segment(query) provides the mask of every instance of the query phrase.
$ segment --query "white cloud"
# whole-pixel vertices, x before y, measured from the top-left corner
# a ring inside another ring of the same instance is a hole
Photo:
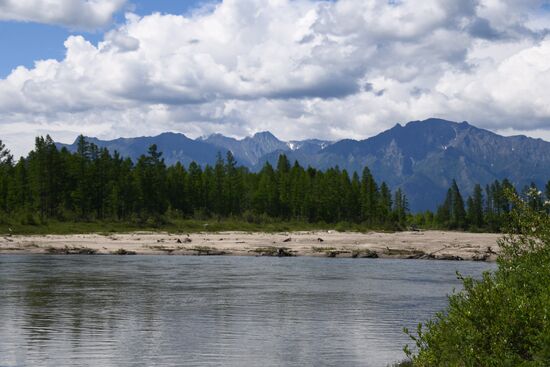
[[[56,139],[70,139],[81,132],[106,138],[157,133],[167,130],[181,131],[193,136],[216,132],[240,136],[268,129],[284,139],[315,137],[334,139],[347,137],[360,138],[372,135],[396,123],[433,116],[472,122],[499,131],[533,131],[534,136],[549,128],[550,109],[545,101],[545,92],[550,86],[547,60],[550,55],[550,37],[545,37],[548,18],[536,11],[541,4],[536,1],[470,0],[466,1],[442,0],[411,1],[345,0],[330,2],[307,0],[227,0],[208,11],[200,11],[187,16],[153,14],[145,17],[129,14],[124,24],[108,32],[97,46],[80,36],[70,37],[65,43],[67,51],[65,59],[40,61],[31,69],[19,67],[0,83],[0,123],[10,132],[5,140],[21,139],[26,133],[28,142],[15,148],[19,154],[32,146],[33,135],[51,131]],[[25,126],[24,132],[17,132],[18,126]]]
[[[110,23],[114,14],[122,8],[126,0],[0,0],[0,20],[5,20],[56,24],[76,29],[96,29],[104,26]]]

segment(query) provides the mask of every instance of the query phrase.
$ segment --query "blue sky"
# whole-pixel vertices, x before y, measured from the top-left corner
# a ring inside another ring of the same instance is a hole
[[[550,105],[547,95],[550,85],[550,8],[549,0],[399,0],[93,0],[1,0],[0,11],[0,137],[17,156],[31,150],[35,136],[49,134],[59,142],[72,142],[80,133],[106,139],[124,136],[155,135],[169,130],[196,137],[216,132],[240,138],[266,129],[285,140],[312,138],[330,139],[367,138],[399,123],[433,117],[468,122],[504,135],[521,134],[550,140]]]
[[[64,56],[66,50],[63,43],[71,34],[82,34],[90,41],[96,43],[102,39],[104,30],[110,29],[111,25],[94,31],[71,30],[59,25],[42,24],[33,22],[24,22],[6,21],[0,23],[0,48],[2,56],[0,60],[0,78],[6,77],[15,67],[22,65],[28,67],[32,67],[35,60],[51,58],[61,60]],[[185,14],[204,4],[206,0],[135,0],[126,4],[125,8],[115,14],[115,22],[124,22],[124,10],[131,11],[142,16],[157,12],[168,14]]]

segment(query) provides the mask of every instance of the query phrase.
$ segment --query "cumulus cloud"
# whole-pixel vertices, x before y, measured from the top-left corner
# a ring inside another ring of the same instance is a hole
[[[113,15],[122,8],[126,0],[0,0],[0,20],[4,20],[34,22],[50,24],[56,24],[76,29],[96,29],[104,26],[111,22]]]
[[[543,4],[539,1],[467,0],[458,2],[453,0],[399,1],[361,0],[317,1],[309,0],[226,0],[216,6],[184,16],[153,14],[142,17],[128,13],[125,23],[106,33],[102,42],[94,45],[81,36],[72,36],[65,41],[66,53],[64,60],[39,60],[31,70],[20,66],[0,82],[0,120],[12,140],[21,125],[29,135],[51,130],[59,140],[82,132],[106,138],[157,133],[167,130],[181,131],[193,137],[215,131],[240,137],[260,130],[270,130],[284,139],[315,137],[334,139],[347,137],[364,138],[400,122],[434,116],[475,123],[499,131],[532,131],[536,134],[546,128],[550,114],[545,92],[550,86],[549,64],[550,40],[545,24],[550,25],[549,18],[537,10]]]

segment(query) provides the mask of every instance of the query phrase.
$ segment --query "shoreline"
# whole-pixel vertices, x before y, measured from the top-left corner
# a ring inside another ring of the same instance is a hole
[[[498,253],[497,239],[502,236],[497,234],[438,231],[404,232],[387,233],[377,232],[361,233],[355,232],[318,231],[284,232],[276,233],[230,231],[232,232],[175,234],[163,232],[144,232],[118,233],[106,235],[96,234],[52,235],[24,235],[0,236],[0,254],[93,254],[136,255],[239,256],[305,256],[339,258],[381,258],[449,260],[495,261]]]

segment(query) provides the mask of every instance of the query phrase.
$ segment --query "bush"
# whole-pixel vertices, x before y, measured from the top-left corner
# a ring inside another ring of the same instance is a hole
[[[416,353],[412,353],[409,347],[405,346],[405,351],[415,366],[550,366],[550,217],[546,213],[532,211],[527,204],[514,197],[515,206],[510,216],[511,220],[507,233],[500,241],[501,253],[498,260],[498,269],[493,273],[484,273],[481,280],[463,277],[464,290],[450,296],[447,312],[438,313],[435,318],[420,326],[414,336],[406,330],[414,341],[417,349]]]

